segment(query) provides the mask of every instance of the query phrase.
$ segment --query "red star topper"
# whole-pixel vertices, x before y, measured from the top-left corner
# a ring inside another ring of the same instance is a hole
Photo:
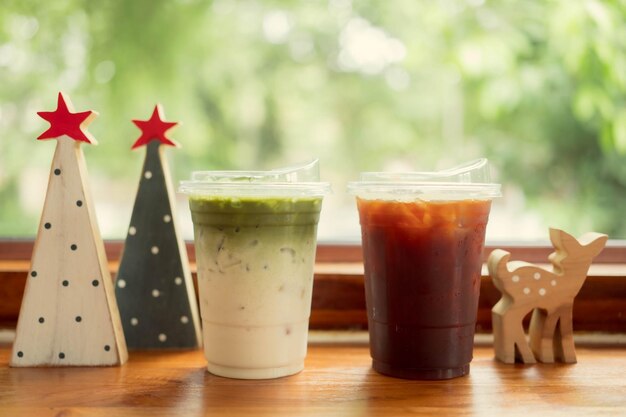
[[[50,123],[50,127],[37,138],[39,140],[57,138],[61,136],[66,135],[77,141],[85,142],[91,144],[98,144],[94,137],[85,129],[97,115],[95,111],[74,112],[73,106],[69,98],[63,93],[59,91],[58,98],[57,109],[51,112],[37,112],[38,115]]]
[[[158,140],[163,144],[177,147],[180,145],[166,137],[166,132],[177,124],[176,122],[164,122],[161,106],[157,104],[149,120],[144,121],[138,120],[131,120],[142,131],[141,135],[134,144],[131,149],[135,149],[140,146],[148,144],[151,140]]]

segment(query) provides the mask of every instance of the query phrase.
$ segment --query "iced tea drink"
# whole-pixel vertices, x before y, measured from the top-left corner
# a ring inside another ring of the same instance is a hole
[[[374,369],[383,374],[407,379],[449,379],[467,374],[472,357],[473,343],[481,278],[482,256],[486,228],[491,206],[491,198],[499,194],[499,185],[478,193],[476,187],[468,187],[474,192],[463,191],[463,184],[456,183],[416,181],[413,175],[410,181],[394,183],[401,191],[379,181],[366,181],[356,185],[357,203],[361,224],[370,346]]]

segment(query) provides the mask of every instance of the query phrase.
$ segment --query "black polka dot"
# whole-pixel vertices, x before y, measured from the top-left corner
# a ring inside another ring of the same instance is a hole
[[[35,271],[31,271],[31,274],[29,274],[33,277],[36,277],[37,276],[37,272]]]
[[[104,348],[104,350],[108,352],[111,349],[109,345],[105,345]]]
[[[82,317],[80,316],[76,316],[75,320],[76,322],[80,322],[82,321]]]
[[[46,229],[50,229],[51,227],[51,223],[47,222],[47,224],[46,222],[44,226]]]
[[[64,280],[62,283],[63,286],[65,287],[69,286],[69,282],[68,280]]]
[[[54,174],[58,176],[59,175],[61,174],[61,170],[57,168],[57,169],[54,170]]]
[[[17,354],[18,357],[21,358],[25,355],[23,353],[22,351],[18,351]]]
[[[83,203],[81,200],[77,200],[76,203],[77,206],[80,207],[84,204]]]
[[[77,246],[76,244],[72,244],[70,247],[72,251],[76,251],[77,250]]]
[[[93,286],[95,287],[99,286],[99,281],[97,280],[93,280],[92,283]]]
[[[61,353],[60,352],[58,356],[60,359],[64,359],[65,358],[65,354],[62,352]]]
[[[39,323],[44,323],[45,321],[44,317],[41,317],[38,319]]]

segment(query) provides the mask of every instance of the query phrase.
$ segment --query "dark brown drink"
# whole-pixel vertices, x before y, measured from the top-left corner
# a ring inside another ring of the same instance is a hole
[[[484,237],[491,204],[491,200],[470,200],[439,202],[401,202],[390,200],[370,200],[357,198],[360,217],[365,267],[365,282],[371,353],[374,369],[383,374],[407,379],[448,379],[468,374],[471,360],[480,284]]]

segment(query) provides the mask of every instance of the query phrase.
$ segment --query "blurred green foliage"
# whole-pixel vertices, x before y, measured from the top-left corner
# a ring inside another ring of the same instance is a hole
[[[142,159],[128,150],[139,133],[129,119],[148,119],[155,102],[163,103],[168,119],[183,122],[172,136],[184,145],[173,157],[175,179],[187,177],[192,169],[266,168],[320,156],[324,178],[334,181],[335,193],[343,193],[343,182],[357,177],[359,171],[401,168],[430,169],[485,155],[496,165],[500,182],[523,189],[527,206],[540,212],[548,225],[555,220],[576,233],[591,229],[626,238],[626,49],[626,0],[505,0],[361,1],[110,0],[101,2],[73,0],[38,1],[4,0],[0,9],[0,235],[33,235],[37,219],[24,213],[20,190],[29,185],[24,171],[48,166],[51,150],[33,140],[46,127],[35,111],[54,109],[57,90],[68,91],[78,110],[93,108],[102,114],[89,128],[100,143],[97,150],[86,149],[90,172],[121,182],[135,180]]]

